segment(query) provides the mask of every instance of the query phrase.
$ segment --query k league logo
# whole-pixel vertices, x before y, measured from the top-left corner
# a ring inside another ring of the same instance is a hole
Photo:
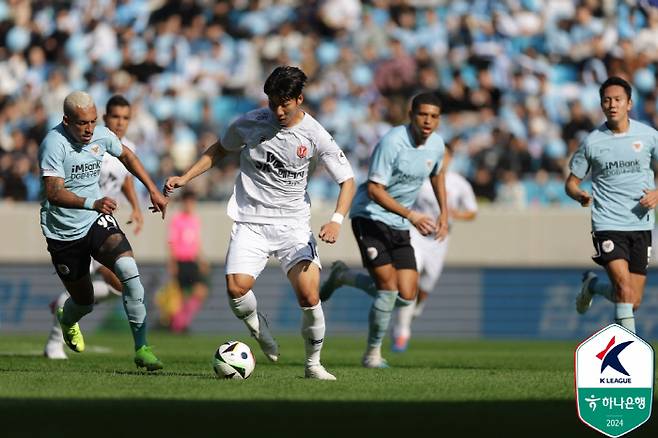
[[[620,353],[627,347],[634,342],[634,340],[623,342],[613,347],[615,343],[615,336],[613,336],[608,343],[605,349],[595,356],[602,361],[601,368],[601,373],[603,373],[605,369],[609,367],[626,376],[631,376],[629,374],[621,363],[619,357]],[[622,383],[631,383],[629,378],[627,382],[619,382]],[[600,383],[604,383],[602,377]]]
[[[618,437],[636,429],[648,420],[651,414],[654,378],[654,353],[651,346],[632,332],[617,324],[611,324],[582,342],[575,351],[575,380],[578,417],[588,426],[610,437]]]

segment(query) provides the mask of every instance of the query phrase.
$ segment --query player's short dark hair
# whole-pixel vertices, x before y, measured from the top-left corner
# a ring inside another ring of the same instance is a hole
[[[632,92],[632,87],[627,81],[620,77],[612,76],[605,81],[601,86],[599,90],[600,99],[603,100],[604,93],[607,88],[611,86],[620,86],[624,88],[625,93],[627,96],[628,100],[631,100]]]
[[[307,80],[306,74],[299,68],[291,66],[279,66],[272,72],[266,80],[264,86],[264,92],[269,97],[276,97],[284,101],[298,98],[301,94]]]
[[[413,97],[411,104],[411,112],[416,113],[421,105],[425,104],[435,106],[441,109],[441,102],[439,97],[437,93],[433,92],[423,92]]]
[[[130,103],[126,98],[121,95],[114,95],[107,101],[106,106],[106,114],[110,113],[111,109],[118,106],[123,107],[131,107]]]

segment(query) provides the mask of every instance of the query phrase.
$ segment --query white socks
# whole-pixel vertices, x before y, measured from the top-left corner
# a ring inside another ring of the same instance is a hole
[[[301,333],[304,340],[306,356],[306,367],[320,365],[320,356],[325,334],[325,322],[323,310],[320,302],[316,305],[311,307],[302,307],[302,318]]]
[[[246,294],[238,298],[233,298],[229,297],[229,304],[236,317],[244,321],[245,324],[253,337],[258,338],[260,334],[259,331],[259,321],[257,311],[257,301],[255,295],[251,289]]]
[[[406,306],[397,308],[397,319],[393,329],[393,337],[396,338],[400,337],[408,339],[411,335],[411,326],[415,311],[416,304],[411,302],[411,305]]]

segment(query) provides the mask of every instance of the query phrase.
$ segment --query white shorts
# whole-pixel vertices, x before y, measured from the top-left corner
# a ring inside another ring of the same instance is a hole
[[[226,274],[247,274],[257,278],[264,268],[271,254],[279,260],[282,269],[285,274],[300,261],[307,260],[311,261],[322,268],[318,254],[316,241],[308,224],[285,225],[281,224],[262,224],[239,222],[235,222],[232,228],[230,241],[226,259]]]
[[[431,237],[422,236],[413,226],[410,230],[411,244],[414,250],[419,276],[419,288],[426,292],[431,293],[435,286],[442,272],[444,266],[444,262],[447,252],[449,240],[449,235],[442,241],[438,241]]]

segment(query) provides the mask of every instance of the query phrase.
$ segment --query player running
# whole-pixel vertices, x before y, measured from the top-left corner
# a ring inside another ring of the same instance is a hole
[[[393,344],[391,349],[395,352],[402,352],[406,350],[411,334],[411,321],[421,315],[427,298],[434,288],[442,273],[449,243],[449,234],[442,240],[437,240],[433,234],[425,236],[419,233],[415,227],[410,227],[411,244],[414,249],[419,276],[417,300],[412,305],[398,307],[392,330]],[[452,153],[451,146],[447,144],[443,167],[447,168],[445,179],[448,211],[449,225],[454,221],[470,221],[476,218],[477,211],[477,201],[470,183],[460,174],[449,169]],[[438,217],[440,212],[430,180],[426,180],[421,187],[414,205],[413,209],[432,217]]]
[[[122,144],[118,137],[107,127],[96,127],[97,111],[92,98],[86,93],[75,90],[64,99],[64,116],[62,122],[47,133],[39,148],[39,161],[43,184],[41,208],[41,226],[56,271],[70,296],[56,312],[63,334],[64,341],[73,351],[82,352],[86,346],[77,321],[93,310],[94,292],[89,270],[92,257],[114,273],[122,285],[124,306],[134,339],[136,365],[151,371],[163,368],[162,364],[153,353],[146,340],[146,308],[144,302],[144,291],[130,244],[112,214],[117,205],[114,199],[102,195],[99,182],[103,157],[107,152],[116,158],[149,189],[153,212],[160,212],[164,218],[167,201],[158,190],[133,152]]]
[[[658,159],[658,131],[629,117],[632,104],[630,84],[622,78],[610,77],[600,87],[600,104],[607,121],[588,135],[573,156],[570,163],[570,173],[565,185],[566,193],[584,207],[592,206],[592,238],[595,250],[594,261],[605,268],[611,283],[599,281],[598,276],[590,271],[584,273],[581,290],[576,299],[576,310],[582,314],[589,310],[594,294],[601,295],[615,304],[615,322],[635,333],[634,311],[640,306],[646,282],[647,268],[651,255],[651,231],[654,225],[654,210],[658,202],[658,192],[655,188],[652,161]],[[589,171],[592,177],[592,195],[581,189],[580,184]]]
[[[182,176],[170,177],[164,187],[166,195],[203,173],[231,152],[240,152],[240,170],[227,210],[234,222],[226,259],[226,280],[230,306],[236,316],[243,321],[268,358],[273,361],[278,360],[279,350],[264,318],[258,311],[256,297],[252,289],[256,279],[263,270],[270,255],[278,259],[294,290],[302,310],[302,334],[306,349],[305,377],[323,380],[336,380],[320,363],[320,355],[325,335],[325,320],[319,297],[320,260],[310,224],[310,201],[306,190],[311,159],[318,159],[340,187],[335,212],[328,223],[322,226],[319,233],[320,240],[332,244],[337,240],[344,215],[348,212],[355,190],[353,173],[348,160],[329,134],[314,118],[302,110],[301,105],[304,99],[302,92],[307,79],[306,75],[297,67],[281,66],[273,71],[264,83],[264,91],[269,101],[269,107],[249,112],[230,125],[224,137],[208,148],[201,158]]]
[[[392,128],[380,141],[375,148],[371,158],[367,182],[359,186],[352,209],[352,228],[360,250],[363,264],[369,271],[369,276],[350,270],[341,262],[336,262],[328,279],[321,289],[321,301],[327,301],[335,289],[343,285],[353,286],[361,289],[375,298],[369,314],[369,327],[366,351],[361,364],[368,368],[384,368],[389,366],[381,354],[381,344],[389,326],[392,312],[397,303],[401,306],[408,306],[416,302],[418,275],[414,252],[410,239],[409,229],[411,224],[423,235],[434,234],[436,239],[441,240],[448,234],[448,211],[446,205],[445,172],[442,164],[445,147],[442,138],[434,132],[438,127],[441,107],[438,97],[433,93],[422,93],[413,98],[409,115],[411,123]],[[436,220],[412,207],[422,184],[429,177],[441,212]]]
[[[143,225],[143,218],[132,176],[123,164],[115,157],[109,154],[105,154],[102,161],[99,182],[103,195],[116,200],[122,193],[131,205],[131,212],[128,223],[134,223],[134,234],[139,234]],[[131,105],[123,96],[115,95],[110,98],[106,104],[106,112],[103,118],[106,127],[112,131],[121,141],[124,146],[135,152],[136,146],[125,137],[131,117]],[[113,272],[93,259],[89,270],[92,277],[97,273],[101,277],[92,281],[95,305],[115,295],[120,295],[123,288],[120,281]],[[65,290],[51,303],[51,309],[53,313],[53,323],[44,350],[44,356],[50,359],[68,359],[64,349],[64,341],[61,328],[56,315],[56,310],[63,306],[69,295]]]

